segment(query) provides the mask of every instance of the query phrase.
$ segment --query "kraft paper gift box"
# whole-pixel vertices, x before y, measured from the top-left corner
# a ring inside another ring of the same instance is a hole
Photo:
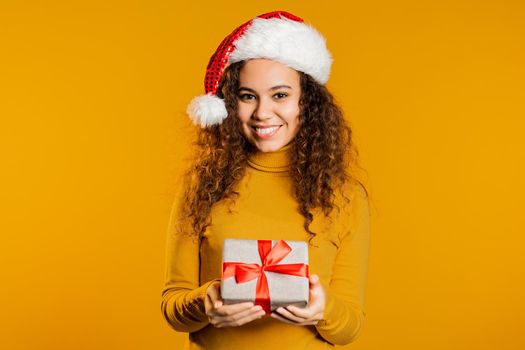
[[[308,249],[307,243],[302,241],[268,240],[252,240],[226,239],[224,242],[221,287],[221,296],[225,304],[232,304],[251,301],[260,306],[268,313],[282,306],[295,305],[303,308],[308,304],[309,294]]]

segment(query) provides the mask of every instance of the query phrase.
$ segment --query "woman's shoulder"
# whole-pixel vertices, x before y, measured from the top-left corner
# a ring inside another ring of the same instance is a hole
[[[351,178],[346,181],[337,195],[336,195],[338,202],[344,202],[345,207],[349,204],[361,202],[365,201],[368,202],[369,198],[369,194],[364,183],[356,178]],[[346,198],[350,202],[347,204]]]
[[[348,234],[351,234],[357,230],[369,221],[369,214],[370,200],[368,191],[364,183],[354,178],[344,183],[343,190],[344,198],[341,193],[340,193],[337,199],[338,204],[341,208],[338,219],[342,226],[338,235],[340,240],[341,239]]]

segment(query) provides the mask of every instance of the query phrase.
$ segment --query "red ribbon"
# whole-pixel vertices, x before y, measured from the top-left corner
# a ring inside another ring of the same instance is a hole
[[[278,241],[272,249],[272,240],[258,240],[258,251],[262,262],[262,266],[258,264],[248,264],[240,262],[223,262],[222,278],[226,278],[234,276],[237,283],[243,283],[257,278],[255,305],[260,305],[267,314],[270,313],[270,296],[267,278],[264,271],[268,271],[278,273],[304,277],[308,277],[308,265],[300,263],[294,264],[286,264],[278,265],[293,249],[283,240]]]

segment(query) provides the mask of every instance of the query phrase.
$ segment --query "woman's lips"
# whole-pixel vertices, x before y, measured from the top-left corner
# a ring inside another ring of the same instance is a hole
[[[277,125],[279,126],[263,127],[259,128],[254,126],[252,128],[257,136],[260,138],[265,139],[271,138],[279,130],[282,125]]]

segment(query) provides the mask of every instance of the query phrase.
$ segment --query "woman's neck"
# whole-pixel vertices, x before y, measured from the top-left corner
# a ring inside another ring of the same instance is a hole
[[[264,152],[257,150],[249,156],[248,161],[249,165],[256,169],[266,172],[277,173],[284,173],[288,172],[290,163],[289,156],[289,152],[293,146],[293,140],[286,145],[275,151],[269,152]]]

